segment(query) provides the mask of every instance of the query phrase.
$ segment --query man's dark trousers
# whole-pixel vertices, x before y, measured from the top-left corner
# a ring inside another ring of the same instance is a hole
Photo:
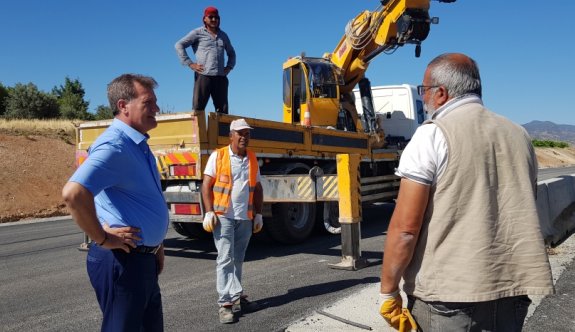
[[[195,77],[193,101],[193,110],[204,110],[207,105],[208,101],[211,95],[216,112],[228,114],[228,88],[229,82],[227,76],[208,76],[195,73]]]
[[[101,331],[105,332],[116,331],[163,331],[163,317],[161,296],[158,281],[156,258],[154,254],[126,253],[121,250],[110,250],[102,248],[98,245],[92,244],[87,256],[87,271],[103,314],[103,319]]]

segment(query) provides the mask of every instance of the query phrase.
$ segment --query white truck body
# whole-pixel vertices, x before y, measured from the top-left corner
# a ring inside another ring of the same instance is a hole
[[[423,102],[417,91],[417,87],[407,84],[400,85],[376,86],[371,87],[374,109],[378,123],[383,130],[386,136],[399,137],[403,137],[406,141],[410,140],[418,126],[425,122],[426,116],[423,110]],[[363,109],[359,89],[354,89],[355,101],[356,108],[359,114],[363,114]]]

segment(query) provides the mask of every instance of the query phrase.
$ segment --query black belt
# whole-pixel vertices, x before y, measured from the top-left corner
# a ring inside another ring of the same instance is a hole
[[[145,246],[141,245],[134,248],[130,247],[130,253],[152,254],[156,254],[160,247],[160,245],[156,246]]]
[[[130,251],[130,253],[151,254],[156,254],[159,249],[161,245],[155,246],[146,246],[140,245],[135,248],[129,247]],[[93,246],[94,245],[98,245],[98,244],[92,241]],[[113,250],[118,250],[123,252],[123,250],[119,249],[115,249]]]

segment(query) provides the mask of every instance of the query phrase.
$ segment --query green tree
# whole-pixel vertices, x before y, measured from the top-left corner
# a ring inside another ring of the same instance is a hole
[[[113,112],[111,108],[108,106],[103,105],[99,105],[96,109],[96,114],[95,112],[94,119],[97,120],[103,120],[110,119],[114,118]]]
[[[14,119],[47,119],[59,117],[59,108],[55,97],[51,94],[40,91],[32,82],[25,85],[21,83],[17,83],[13,88],[8,89],[8,96],[5,100],[5,108],[6,106],[4,117]]]
[[[8,90],[6,87],[5,88],[1,82],[0,85],[0,116],[1,118],[4,114],[6,109],[5,102],[8,96]]]
[[[72,81],[69,77],[65,77],[65,82],[63,86],[53,88],[52,93],[56,96],[60,109],[61,117],[67,119],[77,119],[88,120],[92,118],[92,116],[88,111],[89,102],[84,100],[85,92],[80,81],[76,79]]]
[[[535,147],[542,147],[553,148],[555,147],[560,148],[564,148],[569,147],[569,144],[566,142],[550,140],[543,140],[533,139],[531,144]]]

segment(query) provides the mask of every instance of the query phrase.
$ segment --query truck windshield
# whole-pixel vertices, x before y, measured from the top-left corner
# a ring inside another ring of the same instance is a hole
[[[308,67],[310,76],[310,81],[315,84],[327,85],[328,84],[336,85],[337,83],[335,76],[330,64],[315,62],[317,63],[311,62],[313,63],[308,63]]]
[[[308,79],[310,83],[310,91],[313,98],[337,98],[337,88],[338,82],[337,78],[338,76],[330,64],[323,62],[309,62],[306,63],[308,74]]]

